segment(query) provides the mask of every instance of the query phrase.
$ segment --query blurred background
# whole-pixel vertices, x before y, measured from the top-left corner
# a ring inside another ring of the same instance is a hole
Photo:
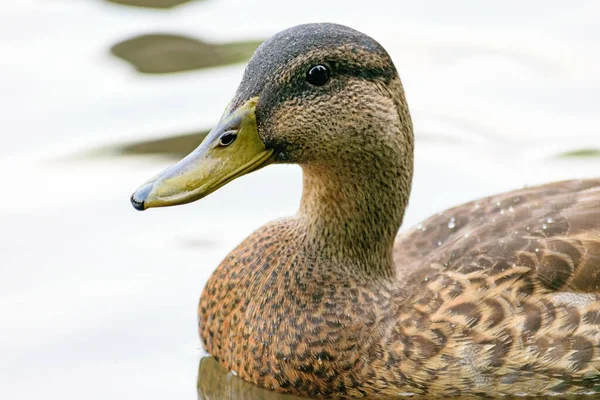
[[[278,31],[300,23],[329,21],[348,25],[377,39],[392,55],[404,83],[416,131],[416,168],[414,188],[403,230],[437,211],[481,196],[553,180],[600,176],[600,2],[548,0],[482,2],[478,0],[279,1],[275,0],[3,0],[0,5],[0,172],[2,184],[0,191],[0,397],[13,399],[198,398],[277,398],[271,394],[250,389],[208,360],[199,365],[203,353],[196,331],[196,305],[204,283],[228,251],[253,230],[269,220],[296,212],[300,194],[300,169],[295,166],[273,166],[237,180],[202,201],[185,206],[139,213],[132,209],[128,197],[137,186],[194,148],[217,120],[236,89],[248,58],[262,41]]]

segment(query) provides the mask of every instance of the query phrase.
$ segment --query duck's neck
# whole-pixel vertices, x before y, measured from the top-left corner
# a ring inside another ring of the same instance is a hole
[[[391,278],[396,274],[393,262],[393,245],[398,230],[401,224],[410,193],[413,168],[413,154],[412,131],[406,133],[409,140],[400,140],[389,143],[367,157],[352,157],[346,162],[342,161],[334,165],[303,165],[303,192],[299,215],[300,221],[306,228],[309,244],[321,257],[334,265],[343,266],[346,271],[354,274],[358,272],[377,278]]]

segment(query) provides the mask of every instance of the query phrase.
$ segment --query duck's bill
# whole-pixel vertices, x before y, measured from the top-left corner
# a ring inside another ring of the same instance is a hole
[[[184,204],[200,199],[211,193],[236,178],[263,167],[270,162],[273,151],[266,148],[258,133],[255,114],[256,98],[250,100],[234,111],[227,111],[218,124],[195,150],[183,159],[141,186],[131,197],[131,201],[135,209],[142,210],[154,207],[160,207]]]

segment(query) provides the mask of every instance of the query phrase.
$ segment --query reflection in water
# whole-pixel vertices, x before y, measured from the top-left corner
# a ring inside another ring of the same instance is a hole
[[[159,34],[146,34],[129,39],[116,44],[111,49],[112,53],[134,65],[138,72],[160,74],[207,68],[233,64],[245,61],[250,58],[253,53],[263,41],[249,41],[220,44],[207,43],[200,40],[177,35]]]
[[[159,139],[140,141],[123,145],[116,147],[116,151],[120,154],[127,155],[158,155],[165,156],[169,158],[179,159],[188,154],[198,146],[210,131],[198,131]]]
[[[595,158],[600,157],[600,148],[585,148],[587,149],[582,149],[565,152],[557,155],[557,157],[564,158]]]
[[[256,386],[246,382],[230,373],[224,368],[212,357],[205,357],[200,360],[197,382],[197,387],[198,399],[205,400],[233,400],[242,399],[265,400],[292,400],[301,398],[294,396],[286,395],[260,388]]]
[[[193,0],[105,0],[111,3],[121,4],[124,5],[141,7],[156,8],[171,8],[176,6],[182,4],[192,1]]]
[[[214,358],[209,356],[201,359],[198,372],[197,385],[198,400],[235,400],[242,399],[265,400],[299,400],[303,398],[295,396],[287,395],[264,389],[251,384],[235,376],[219,364]],[[473,400],[485,398],[485,399],[510,400],[544,400],[548,399],[557,400],[571,400],[591,398],[592,397],[572,396],[546,396],[542,397],[522,396],[490,396],[486,397],[478,396],[451,396],[442,398],[445,400]],[[394,399],[403,398],[414,400],[425,400],[433,397],[400,395]]]

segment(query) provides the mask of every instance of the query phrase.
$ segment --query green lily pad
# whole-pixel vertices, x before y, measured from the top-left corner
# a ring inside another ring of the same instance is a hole
[[[164,9],[171,8],[191,1],[193,0],[106,0],[107,2],[123,5],[139,7],[154,8]]]
[[[600,157],[600,148],[597,149],[593,148],[589,148],[585,149],[582,149],[565,152],[558,155],[561,158],[581,158]]]
[[[209,133],[208,130],[182,134],[165,138],[143,141],[126,144],[117,148],[118,153],[125,155],[160,155],[170,158],[179,159],[185,156],[195,149]]]
[[[203,41],[182,36],[166,34],[149,34],[128,39],[113,46],[110,51],[116,56],[132,64],[141,73],[160,74],[208,68],[238,63],[247,61],[262,42],[258,41],[249,41],[220,44],[207,43]]]

